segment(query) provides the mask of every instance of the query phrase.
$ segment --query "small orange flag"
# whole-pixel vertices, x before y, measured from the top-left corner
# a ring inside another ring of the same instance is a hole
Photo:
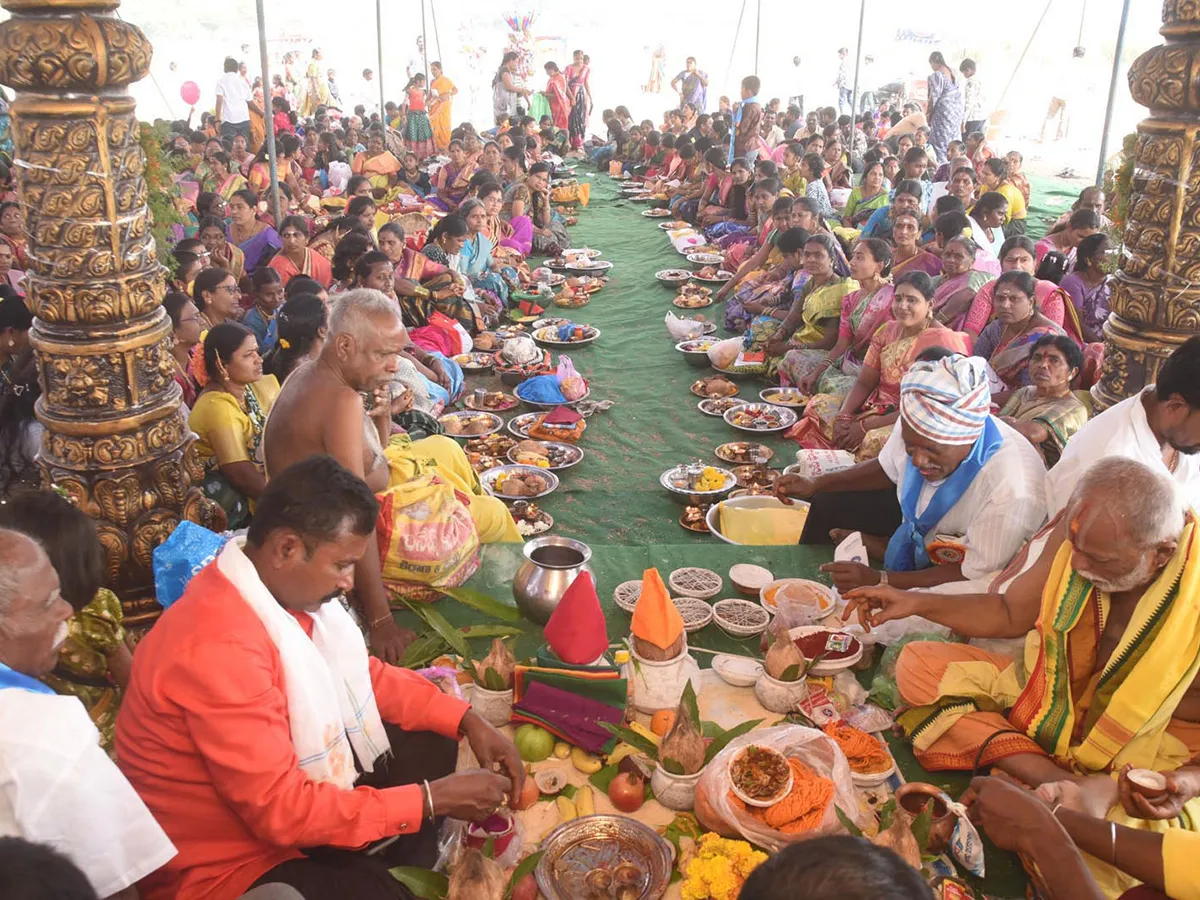
[[[651,568],[644,571],[641,593],[633,614],[631,628],[633,635],[664,650],[669,649],[684,631],[684,621],[673,603],[657,569]]]

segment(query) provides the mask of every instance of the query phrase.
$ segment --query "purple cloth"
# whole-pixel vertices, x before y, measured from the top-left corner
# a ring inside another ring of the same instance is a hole
[[[613,735],[600,725],[604,721],[618,726],[623,720],[623,711],[601,702],[587,698],[571,692],[534,681],[529,685],[521,699],[514,707],[514,712],[527,715],[545,722],[563,734],[569,742],[590,752],[600,752],[605,746],[613,741]]]

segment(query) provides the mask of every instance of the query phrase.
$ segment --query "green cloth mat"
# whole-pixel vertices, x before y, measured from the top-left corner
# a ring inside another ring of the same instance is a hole
[[[580,444],[586,455],[580,464],[561,473],[560,489],[537,503],[556,519],[552,534],[580,539],[592,548],[592,567],[612,644],[628,636],[629,618],[612,600],[613,589],[623,581],[640,579],[645,568],[657,567],[665,580],[676,567],[699,566],[716,571],[726,580],[719,598],[740,596],[728,580],[728,569],[737,562],[763,565],[777,577],[803,577],[830,583],[816,568],[832,558],[831,547],[735,547],[709,535],[692,534],[677,523],[685,507],[658,484],[659,476],[672,466],[695,459],[722,465],[712,451],[721,443],[749,438],[717,418],[700,413],[689,385],[714,371],[689,367],[677,351],[663,321],[668,310],[685,317],[697,311],[676,310],[670,303],[675,294],[654,279],[656,270],[690,265],[672,247],[655,220],[639,215],[648,206],[620,199],[617,183],[580,163],[577,176],[592,183],[591,201],[570,231],[574,246],[597,248],[613,265],[607,285],[582,309],[566,310],[550,305],[545,315],[560,315],[599,328],[603,335],[595,343],[566,352],[590,384],[592,400],[614,400],[613,409],[592,416]],[[491,545],[484,549],[483,564],[468,586],[512,603],[511,583],[523,560],[520,545]],[[987,841],[988,891],[992,896],[1023,896],[1025,876],[1014,856],[995,849]],[[970,780],[961,773],[925,773],[904,743],[891,739],[892,751],[906,779],[936,783],[958,797]],[[758,638],[734,639],[712,624],[688,637],[691,648],[761,657]],[[775,450],[770,467],[780,469],[794,461],[796,443],[779,437],[764,437],[757,440]],[[445,599],[436,606],[454,626],[480,623],[482,615]],[[517,658],[531,657],[544,642],[540,628],[528,623],[530,633],[514,641]],[[739,396],[753,400],[767,384],[754,380],[741,382]],[[720,326],[717,337],[724,336],[722,303],[698,311]],[[503,390],[497,379],[468,376],[467,386]],[[471,640],[472,652],[482,657],[490,640]],[[696,652],[694,656],[702,668],[711,666],[712,653]],[[420,628],[410,612],[396,617],[407,627]],[[503,414],[506,420],[526,409]]]

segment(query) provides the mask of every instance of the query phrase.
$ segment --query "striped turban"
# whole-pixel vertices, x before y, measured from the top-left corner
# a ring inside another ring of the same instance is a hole
[[[920,435],[939,444],[964,445],[974,444],[980,436],[990,415],[991,397],[985,361],[978,357],[968,357],[956,354],[933,362],[915,362],[902,379],[900,390],[900,412],[904,421]]]

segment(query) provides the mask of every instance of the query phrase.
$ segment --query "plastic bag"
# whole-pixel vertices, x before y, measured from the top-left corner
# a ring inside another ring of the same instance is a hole
[[[531,337],[524,335],[518,335],[506,340],[501,349],[502,358],[510,364],[519,365],[527,365],[534,362],[542,357],[542,352]]]
[[[665,317],[666,327],[671,337],[678,342],[698,338],[703,334],[704,324],[700,322],[688,319],[681,319],[672,312],[668,312]]]
[[[447,817],[443,821],[438,840],[438,859],[433,868],[437,871],[446,872],[458,859],[460,854],[468,845],[468,828],[470,823]],[[512,818],[512,832],[495,837],[493,850],[495,862],[503,869],[512,868],[524,857],[524,845],[525,829],[518,814],[504,810]],[[478,846],[479,838],[473,834],[472,843]]]
[[[181,597],[191,579],[215,559],[232,535],[215,533],[189,521],[180,522],[166,540],[153,550],[152,559],[156,598],[163,608],[167,608]]]
[[[907,644],[917,641],[952,642],[948,636],[928,633],[912,633],[903,637],[886,649],[882,656],[878,671],[872,681],[868,696],[870,701],[887,710],[894,711],[903,704],[895,679],[896,662],[900,653]]]
[[[835,807],[861,827],[864,823],[850,769],[844,754],[835,742],[821,731],[799,725],[785,725],[756,731],[737,737],[706,766],[697,785],[695,811],[705,828],[727,835],[733,833],[771,852],[777,852],[788,844],[813,837],[842,833],[844,829],[838,819]],[[741,749],[752,744],[775,749],[806,764],[819,774],[833,780],[835,791],[821,825],[802,835],[786,835],[739,811],[730,803],[731,781],[728,772],[729,763]]]
[[[732,368],[742,350],[742,340],[740,336],[716,342],[708,351],[709,361],[715,368],[728,370]]]
[[[843,450],[809,449],[801,449],[796,452],[797,469],[795,473],[803,477],[813,478],[850,467],[856,464],[854,454]]]
[[[560,356],[556,374],[562,394],[566,401],[571,402],[579,399],[585,395],[588,389],[586,381],[577,371],[569,357],[563,355]]]

